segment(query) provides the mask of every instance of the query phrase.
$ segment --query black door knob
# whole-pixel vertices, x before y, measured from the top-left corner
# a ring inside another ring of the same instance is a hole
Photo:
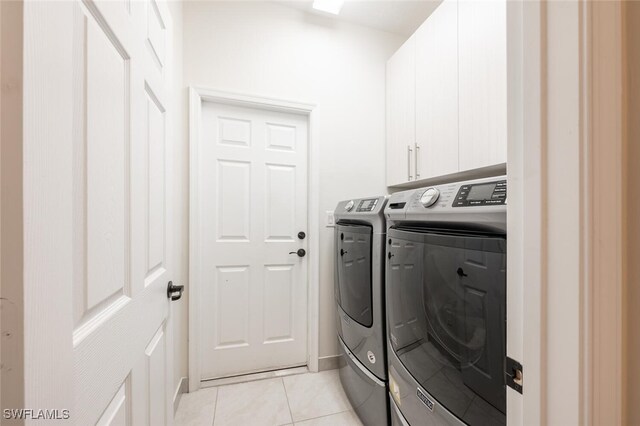
[[[306,251],[303,249],[299,249],[296,251],[288,253],[291,254],[295,254],[300,257],[304,257],[306,255]]]
[[[302,240],[306,238],[306,236],[305,232],[302,232],[302,231],[297,234],[298,238]]]
[[[167,297],[171,299],[171,301],[175,301],[180,299],[184,290],[184,285],[174,285],[171,280],[168,282],[167,293]]]
[[[343,254],[349,253],[343,249],[340,250],[340,255],[343,256],[345,255]]]

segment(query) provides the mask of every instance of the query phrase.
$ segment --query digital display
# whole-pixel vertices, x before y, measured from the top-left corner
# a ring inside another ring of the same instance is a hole
[[[500,181],[483,183],[481,184],[462,184],[459,188],[456,198],[452,203],[452,207],[471,207],[497,205],[502,205],[506,204],[507,190],[507,184],[505,179]]]
[[[470,191],[466,199],[469,201],[473,201],[491,199],[493,193],[496,186],[495,182],[489,184],[479,185],[475,185],[471,187]]]
[[[373,211],[373,209],[377,203],[377,199],[365,199],[367,200],[362,200],[359,204],[357,210],[359,212],[364,212]]]

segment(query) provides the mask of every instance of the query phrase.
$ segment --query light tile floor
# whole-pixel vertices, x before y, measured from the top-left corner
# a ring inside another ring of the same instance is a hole
[[[326,425],[339,426],[362,426],[352,409],[340,383],[337,369],[317,373],[310,373],[202,389],[194,393],[183,394],[175,418],[176,426],[198,426],[203,425],[212,426],[241,425],[270,426],[289,425],[322,426]]]

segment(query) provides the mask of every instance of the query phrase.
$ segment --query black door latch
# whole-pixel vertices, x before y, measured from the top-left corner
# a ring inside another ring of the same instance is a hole
[[[506,367],[505,376],[506,384],[521,394],[523,393],[523,368],[522,364],[517,361],[507,357],[506,360]]]
[[[172,281],[168,281],[167,293],[167,297],[171,299],[171,301],[175,301],[180,299],[184,290],[184,285],[174,285]]]

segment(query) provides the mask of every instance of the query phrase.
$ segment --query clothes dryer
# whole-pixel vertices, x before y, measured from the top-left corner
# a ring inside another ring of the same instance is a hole
[[[355,411],[365,425],[387,425],[389,420],[386,386],[387,374],[384,298],[384,278],[385,228],[384,209],[387,197],[379,196],[359,199],[346,200],[339,203],[334,213],[335,221],[335,296],[337,307],[337,328],[339,344],[342,353],[340,371],[340,379],[347,395]]]

